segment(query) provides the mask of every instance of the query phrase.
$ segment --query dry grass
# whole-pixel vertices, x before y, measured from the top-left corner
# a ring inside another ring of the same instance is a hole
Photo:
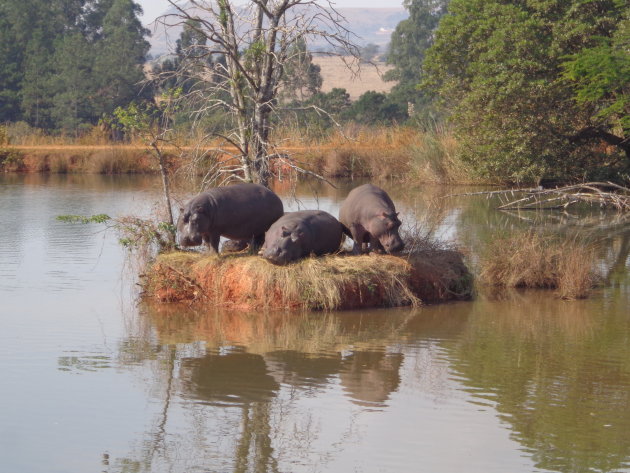
[[[111,175],[114,174],[126,174],[146,172],[151,167],[145,157],[146,153],[130,150],[115,148],[108,150],[98,151],[90,155],[85,164],[85,170],[90,173],[105,174]]]
[[[513,288],[547,288],[556,289],[558,295],[564,299],[578,299],[587,297],[601,279],[596,269],[595,252],[592,248],[577,241],[559,241],[551,237],[542,236],[532,231],[506,238],[497,239],[490,247],[480,261],[480,282],[486,285]]]
[[[274,133],[275,151],[289,155],[301,166],[326,177],[375,177],[404,179],[417,182],[470,183],[471,178],[466,166],[455,158],[456,141],[447,129],[424,131],[408,126],[367,126],[350,123],[340,128],[334,128],[315,134],[303,129],[277,129]],[[28,172],[85,173],[116,174],[157,172],[143,143],[122,144],[104,141],[96,129],[81,138],[44,136],[31,129],[31,134],[19,134],[11,139],[12,146],[25,156],[25,166],[19,170]],[[206,156],[208,149],[219,144],[215,142],[205,142],[201,147],[194,137],[180,138],[180,142],[187,155],[177,159],[180,165],[188,165],[189,171],[203,175],[207,170],[207,158],[199,167],[199,156]]]
[[[310,169],[327,177],[358,177],[363,176],[372,177],[379,176],[400,177],[408,175],[411,156],[411,149],[418,136],[418,131],[408,127],[396,126],[384,127],[372,127],[353,124],[347,124],[341,129],[332,129],[326,135],[314,136],[305,135],[303,130],[282,130],[284,146],[291,150],[298,161]]]
[[[384,63],[378,61],[375,65],[362,64],[359,75],[354,75],[346,66],[341,57],[316,56],[313,57],[313,62],[321,67],[321,73],[323,81],[322,86],[322,92],[329,92],[334,88],[345,88],[352,100],[356,100],[359,96],[368,91],[385,92],[389,92],[396,82],[386,82],[382,79],[382,75],[392,67]]]
[[[197,253],[179,252],[160,255],[150,273],[146,286],[146,292],[163,301],[204,299],[214,305],[248,308],[295,308],[328,310],[366,307],[419,305],[423,302],[435,302],[469,297],[472,281],[459,253],[447,250],[432,250],[402,258],[383,255],[365,255],[361,256],[335,255],[307,258],[287,266],[275,266],[258,256],[233,255],[227,256],[206,256]],[[468,292],[462,291],[463,285],[468,285]]]
[[[418,135],[414,143],[410,148],[410,154],[409,166],[411,179],[415,181],[437,183],[471,183],[471,168],[456,157],[457,143],[452,133],[447,129],[435,126],[434,130],[428,131]]]

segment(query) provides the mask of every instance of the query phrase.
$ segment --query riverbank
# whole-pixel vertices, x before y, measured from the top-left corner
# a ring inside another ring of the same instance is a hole
[[[348,129],[333,131],[317,137],[305,137],[304,133],[294,130],[285,130],[275,140],[278,144],[274,149],[277,155],[286,157],[291,164],[280,164],[283,177],[293,171],[292,164],[328,178],[384,177],[423,182],[474,183],[472,175],[464,164],[457,161],[455,157],[456,141],[447,129],[425,132],[407,127],[353,127]],[[123,144],[98,140],[91,142],[53,139],[27,138],[13,140],[0,147],[0,172],[82,173],[117,174],[158,173],[158,167],[149,150],[141,143]],[[207,143],[203,146],[183,140],[181,146],[164,146],[172,173],[195,162],[199,173],[203,175],[209,167],[229,158],[229,149],[219,152],[220,143]]]
[[[464,263],[461,254],[455,250],[434,249],[416,252],[406,257],[384,255],[332,255],[316,258],[308,258],[286,266],[275,266],[258,256],[244,255],[209,256],[193,252],[173,252],[159,255],[144,279],[145,294],[162,302],[194,301],[203,304],[243,309],[301,309],[332,310],[380,307],[415,306],[470,298],[472,291],[472,277]]]

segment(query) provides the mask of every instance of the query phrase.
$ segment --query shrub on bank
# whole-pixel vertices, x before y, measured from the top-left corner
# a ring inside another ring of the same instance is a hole
[[[11,172],[21,172],[26,170],[23,155],[18,151],[10,148],[6,148],[0,147],[0,171]]]

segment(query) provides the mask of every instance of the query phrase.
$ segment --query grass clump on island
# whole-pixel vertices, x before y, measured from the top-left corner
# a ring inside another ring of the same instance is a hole
[[[593,247],[577,240],[560,240],[556,237],[542,235],[533,231],[529,231],[507,237],[496,239],[480,260],[479,282],[483,285],[511,288],[539,288],[554,289],[562,299],[580,299],[588,297],[593,289],[600,283],[602,278],[596,268],[596,255]]]
[[[459,252],[447,249],[413,253],[402,257],[383,255],[362,255],[358,256],[342,254],[307,258],[286,266],[276,266],[256,255],[230,255],[212,256],[191,252],[173,252],[159,255],[146,277],[145,286],[146,293],[164,302],[172,301],[195,300],[222,306],[245,308],[336,310],[370,307],[417,306],[421,304],[469,298],[472,290],[472,279]]]

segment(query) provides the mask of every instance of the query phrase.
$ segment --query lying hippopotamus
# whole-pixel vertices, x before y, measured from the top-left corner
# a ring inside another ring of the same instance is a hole
[[[265,234],[265,241],[261,252],[263,257],[274,264],[283,265],[307,256],[311,254],[320,255],[337,252],[342,242],[343,233],[350,234],[336,218],[326,212],[318,210],[306,210],[287,213],[273,224]]]
[[[368,242],[370,250],[391,253],[400,251],[404,248],[404,244],[398,232],[401,222],[398,218],[398,214],[392,201],[384,190],[371,184],[365,184],[354,189],[350,192],[340,208],[339,221],[349,229],[355,242],[353,250],[355,254],[366,252]]]
[[[178,241],[181,246],[197,246],[203,243],[207,245],[210,252],[216,254],[221,236],[234,240],[253,240],[253,244],[259,246],[264,240],[264,235],[270,225],[283,215],[283,205],[279,197],[273,192],[262,185],[246,183],[223,187],[213,188],[198,195],[192,199],[182,208],[177,224]]]

